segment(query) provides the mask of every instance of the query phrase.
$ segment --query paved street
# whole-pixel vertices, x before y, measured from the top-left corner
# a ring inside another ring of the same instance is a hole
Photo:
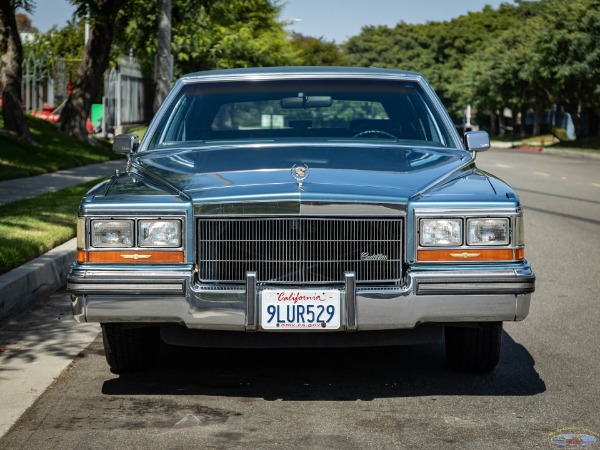
[[[385,349],[261,351],[164,349],[159,367],[146,373],[118,376],[109,372],[98,337],[0,440],[1,449],[212,448],[331,448],[410,448],[542,449],[561,448],[549,441],[554,435],[576,429],[600,435],[600,317],[598,301],[600,289],[600,161],[495,149],[477,157],[479,168],[496,174],[517,189],[526,208],[526,257],[532,261],[538,278],[530,315],[524,322],[506,324],[501,362],[492,374],[480,376],[453,373],[444,367],[443,344]],[[58,354],[70,346],[70,333],[65,333],[64,348],[59,344],[47,350]],[[54,298],[68,305],[68,296],[63,291]],[[27,352],[30,364],[39,363],[39,356]],[[587,448],[600,448],[600,440]],[[6,397],[0,394],[2,408]]]

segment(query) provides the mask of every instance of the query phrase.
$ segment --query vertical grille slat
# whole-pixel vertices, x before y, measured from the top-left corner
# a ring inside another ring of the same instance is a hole
[[[336,218],[286,217],[218,218],[199,218],[197,227],[199,279],[203,282],[244,282],[246,271],[256,271],[258,282],[289,283],[342,283],[346,271],[356,272],[356,282],[398,282],[402,276],[402,218]]]

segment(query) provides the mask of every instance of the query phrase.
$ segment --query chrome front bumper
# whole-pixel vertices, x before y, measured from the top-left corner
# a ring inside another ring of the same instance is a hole
[[[74,317],[80,322],[100,322],[177,323],[193,329],[241,331],[262,331],[258,315],[262,290],[273,286],[258,284],[254,272],[247,273],[245,285],[223,286],[194,284],[193,267],[187,266],[176,269],[159,270],[155,267],[137,270],[112,268],[108,269],[93,269],[75,264],[68,278],[68,291],[72,293]],[[535,276],[528,265],[518,269],[457,271],[438,271],[420,270],[407,272],[405,287],[373,287],[357,286],[353,272],[346,273],[344,283],[334,287],[340,289],[342,305],[342,331],[406,329],[425,323],[442,323],[522,320],[528,315],[531,295],[535,288]],[[298,290],[303,287],[289,286]]]

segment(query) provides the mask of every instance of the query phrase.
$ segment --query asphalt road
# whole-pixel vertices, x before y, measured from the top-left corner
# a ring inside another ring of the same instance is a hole
[[[487,376],[451,373],[444,365],[442,344],[386,349],[334,350],[252,351],[167,349],[158,368],[145,373],[122,376],[112,375],[105,362],[100,339],[91,344],[0,441],[1,449],[216,448],[335,448],[467,448],[488,449],[559,448],[550,438],[573,430],[597,436],[597,442],[585,448],[600,448],[600,270],[600,161],[496,150],[478,156],[478,166],[501,177],[517,189],[526,208],[526,257],[533,262],[538,279],[529,317],[523,322],[505,324],[502,359],[496,370]]]

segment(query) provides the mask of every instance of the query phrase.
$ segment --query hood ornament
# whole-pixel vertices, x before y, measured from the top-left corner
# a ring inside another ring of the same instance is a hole
[[[302,186],[304,181],[309,175],[309,169],[307,165],[303,164],[297,164],[292,167],[291,172],[292,175],[298,184],[298,190],[303,190]]]

